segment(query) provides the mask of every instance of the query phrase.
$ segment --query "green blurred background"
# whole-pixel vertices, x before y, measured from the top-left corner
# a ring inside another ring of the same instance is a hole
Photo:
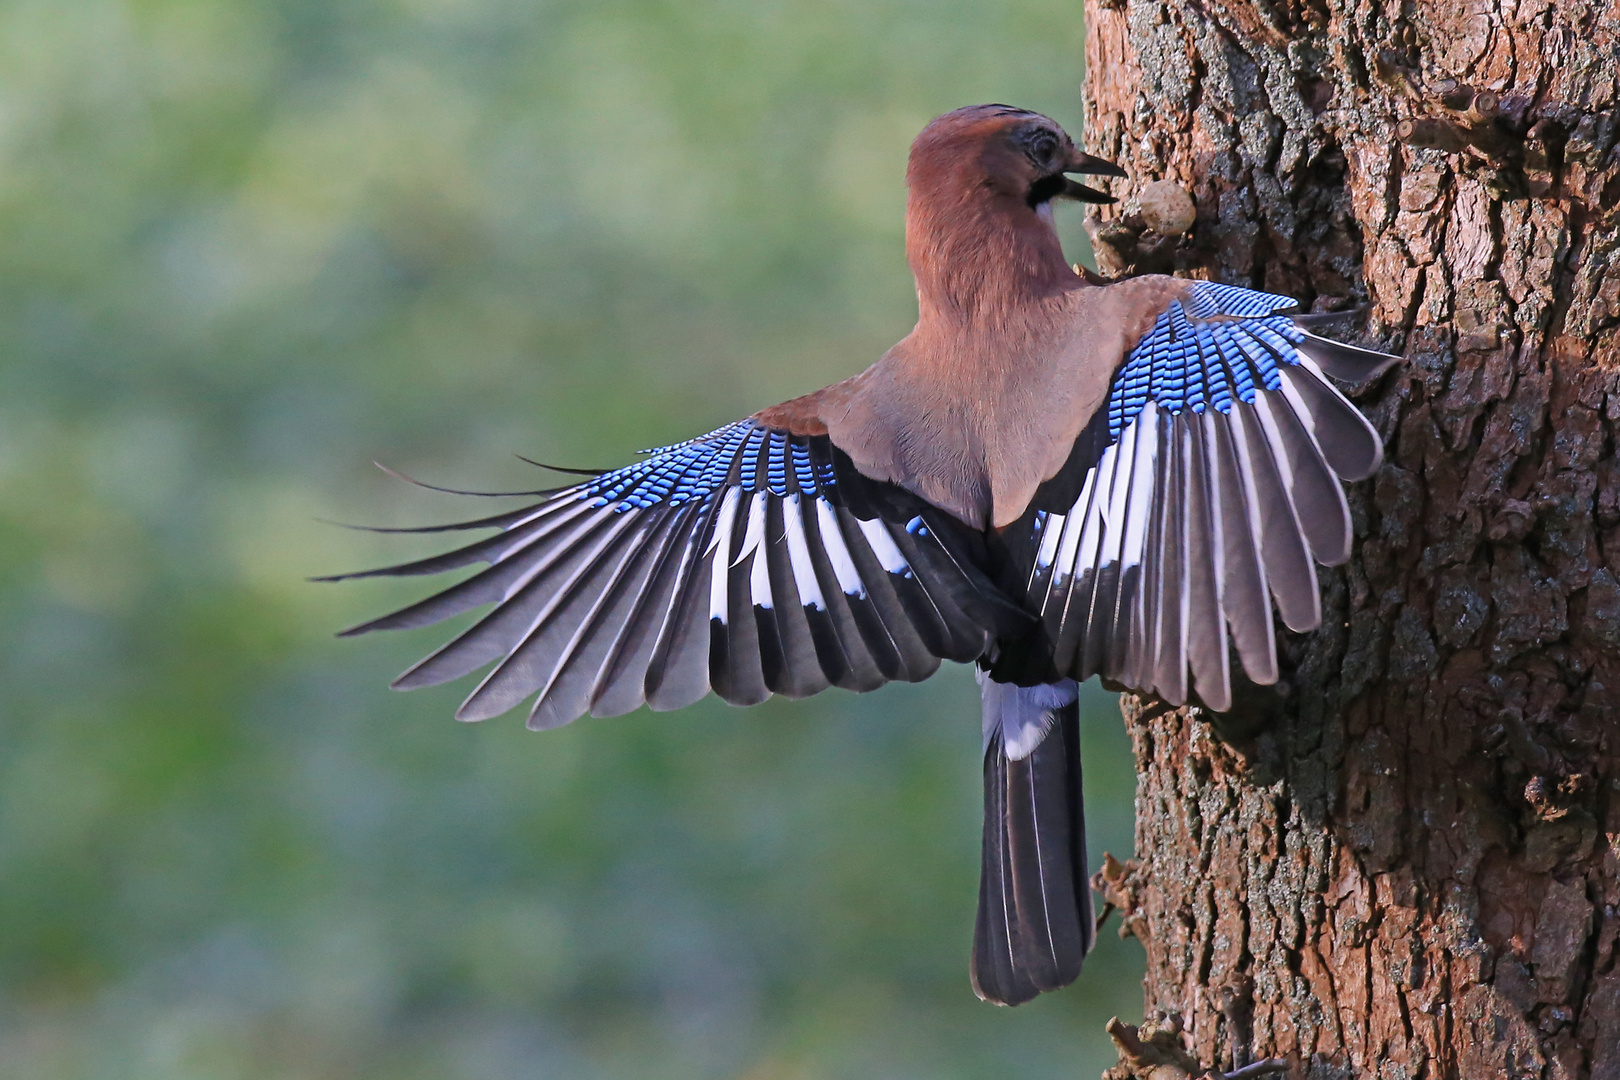
[[[605,466],[856,372],[909,328],[915,305],[901,245],[906,145],[929,117],[965,103],[1008,100],[1078,125],[1082,30],[1073,0],[776,0],[12,0],[0,4],[0,1076],[28,1078],[742,1078],[1085,1077],[1112,1062],[1102,1022],[1140,1011],[1140,950],[1107,933],[1077,986],[1013,1011],[979,1004],[966,983],[979,834],[977,691],[964,668],[920,686],[735,710],[713,703],[530,735],[517,716],[468,727],[449,719],[463,686],[398,696],[385,683],[444,633],[334,641],[331,631],[417,594],[422,584],[313,586],[304,577],[424,554],[426,541],[341,531],[318,518],[408,525],[485,509],[388,480],[373,458],[437,483],[498,488],[537,482],[513,454]],[[1133,771],[1112,697],[1092,688],[1085,718],[1092,855],[1130,850]],[[1079,258],[1078,209],[1061,222]]]

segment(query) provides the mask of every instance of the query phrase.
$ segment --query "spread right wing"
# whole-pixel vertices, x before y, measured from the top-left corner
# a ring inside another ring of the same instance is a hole
[[[558,727],[586,713],[617,716],[646,703],[658,710],[680,708],[713,690],[734,705],[760,702],[774,692],[798,698],[834,685],[864,692],[891,680],[918,681],[933,673],[942,658],[971,662],[984,652],[996,620],[1023,616],[1003,598],[942,529],[930,528],[928,507],[904,521],[858,518],[841,499],[836,453],[826,436],[794,435],[749,418],[686,442],[650,451],[644,461],[553,492],[534,506],[441,529],[495,528],[498,534],[443,555],[407,564],[324,579],[431,574],[487,562],[487,568],[420,602],[344,633],[426,626],[490,603],[493,608],[459,636],[405,672],[393,685],[401,690],[439,684],[494,665],[457,711],[458,718],[477,721],[505,712],[532,696],[530,728]]]
[[[1335,565],[1349,558],[1352,526],[1340,480],[1362,479],[1377,471],[1383,450],[1379,434],[1326,377],[1361,383],[1398,358],[1317,337],[1303,328],[1313,318],[1277,314],[1296,305],[1290,298],[1199,281],[1181,298],[1170,302],[1115,374],[1106,407],[1086,436],[1096,440],[1078,498],[1063,512],[1032,512],[1024,606],[1040,617],[1058,674],[1082,680],[1096,674],[1182,705],[1193,689],[1206,706],[1221,712],[1231,706],[1229,642],[1252,682],[1269,685],[1278,678],[1272,610],[1296,632],[1316,628],[1322,616],[1314,564]]]

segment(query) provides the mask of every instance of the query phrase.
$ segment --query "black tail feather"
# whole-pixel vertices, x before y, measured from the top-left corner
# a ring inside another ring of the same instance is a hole
[[[1015,687],[986,680],[985,820],[980,895],[971,970],[974,989],[983,1000],[1012,1006],[1073,982],[1095,937],[1085,849],[1077,705],[1069,682],[1066,703],[1042,705],[1059,700],[1059,687]],[[1017,753],[1034,737],[1040,741],[1022,757],[1009,757],[1009,740]],[[1030,715],[1038,718],[1031,731]]]

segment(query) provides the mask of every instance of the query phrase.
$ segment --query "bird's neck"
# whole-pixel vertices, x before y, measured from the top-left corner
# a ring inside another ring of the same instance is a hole
[[[1038,214],[1018,200],[981,189],[970,189],[953,199],[913,190],[907,209],[907,258],[917,284],[920,323],[990,330],[1020,321],[1034,305],[1039,306],[1084,284],[1066,261],[1049,213]]]

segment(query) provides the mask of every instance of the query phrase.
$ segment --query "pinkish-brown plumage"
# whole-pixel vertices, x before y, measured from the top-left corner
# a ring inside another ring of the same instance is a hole
[[[914,142],[908,167],[907,256],[918,287],[917,327],[863,373],[508,512],[470,524],[500,531],[442,556],[368,573],[402,575],[489,564],[450,589],[349,632],[422,626],[490,603],[474,626],[399,677],[398,688],[434,685],[494,665],[457,714],[483,720],[531,698],[530,727],[554,727],[582,716],[682,707],[712,690],[735,704],[926,678],[945,659],[976,663],[982,683],[985,831],[971,981],[984,999],[1012,1005],[1074,980],[1093,938],[1081,804],[1075,681],[1097,675],[1179,704],[1195,698],[1216,711],[1231,705],[1233,651],[1254,684],[1278,680],[1274,618],[1299,631],[1321,620],[1315,565],[1348,558],[1351,525],[1340,480],[1369,476],[1381,459],[1378,435],[1323,375],[1366,380],[1392,358],[1312,336],[1284,312],[1289,298],[1156,275],[1100,284],[1070,269],[1052,224],[1052,199],[1109,200],[1064,175],[1119,171],[1082,153],[1051,119],[1005,106],[976,106],[935,119]]]
[[[1066,267],[1063,288],[970,316],[957,309],[947,316],[924,300],[918,326],[870,368],[851,379],[756,414],[761,423],[804,434],[828,434],[866,476],[899,485],[976,528],[1005,528],[1024,514],[1040,484],[1053,478],[1066,462],[1077,436],[1105,397],[1119,360],[1171,301],[1186,292],[1187,282],[1167,277],[1141,277],[1109,286],[1090,286]]]
[[[936,119],[914,142],[907,171],[907,258],[917,285],[919,316],[916,328],[866,371],[848,380],[754,415],[762,423],[804,434],[827,433],[866,476],[899,485],[976,528],[1004,528],[1023,515],[1040,484],[1053,478],[1065,463],[1077,437],[1104,397],[1117,364],[1171,301],[1185,293],[1188,282],[1156,275],[1105,286],[1091,285],[1066,262],[1048,204],[1029,205],[1029,188],[1043,174],[1014,141],[1030,115],[967,109]],[[1091,164],[1064,135],[1058,149],[1060,164],[1083,168]]]

